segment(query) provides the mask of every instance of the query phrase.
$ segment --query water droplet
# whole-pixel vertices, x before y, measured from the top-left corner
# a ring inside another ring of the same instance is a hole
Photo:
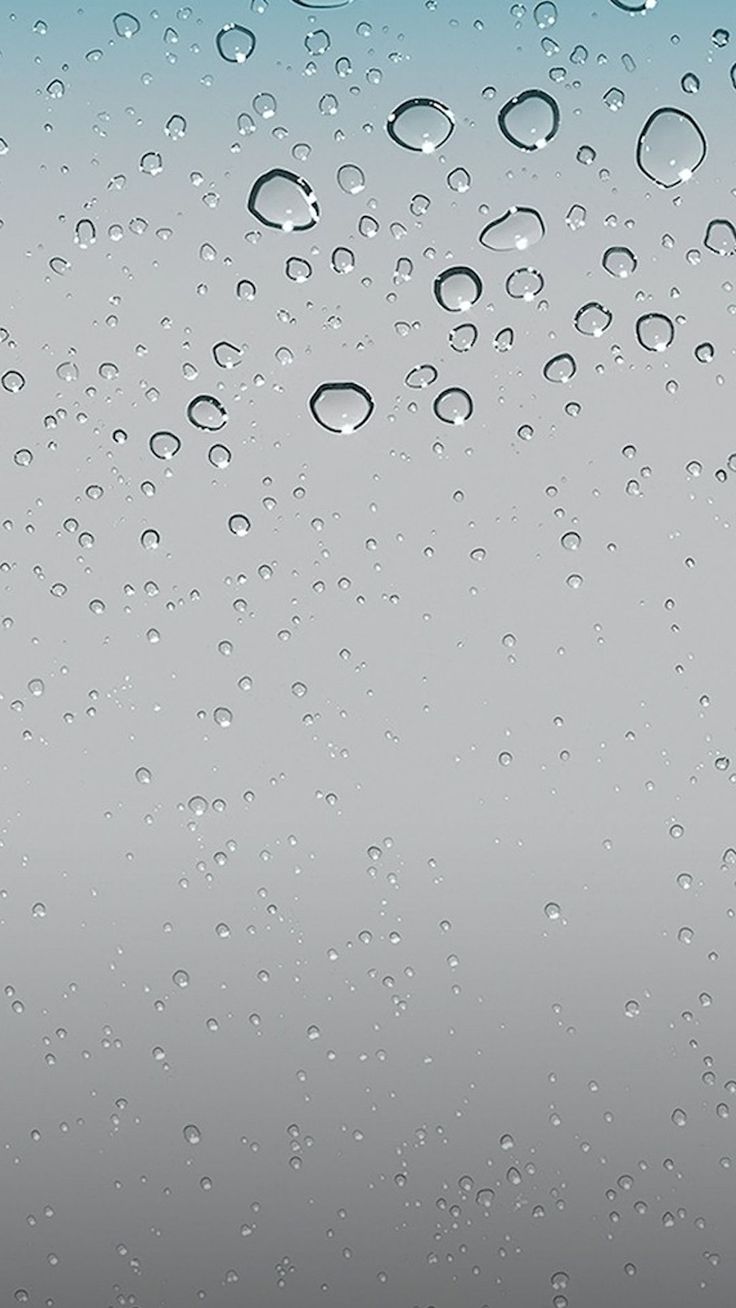
[[[626,247],[613,246],[608,248],[602,256],[602,266],[611,276],[624,279],[632,275],[637,266],[637,259],[633,252]]]
[[[448,337],[449,343],[452,349],[459,353],[464,353],[473,348],[477,341],[478,337],[478,329],[472,322],[464,323],[452,328]]]
[[[673,1124],[679,1127],[684,1127],[687,1122],[687,1113],[681,1108],[677,1108],[672,1112],[671,1119]]]
[[[175,985],[180,988],[186,988],[190,982],[190,977],[187,971],[183,969],[179,969],[173,973],[172,978]]]
[[[119,12],[113,19],[113,27],[117,36],[124,38],[129,39],[139,32],[141,26],[139,20],[132,14],[125,12]]]
[[[642,13],[652,9],[657,5],[657,0],[610,0],[615,7],[628,13]]]
[[[248,210],[266,226],[288,233],[308,230],[317,224],[320,212],[317,200],[308,182],[294,173],[276,168],[261,175],[253,185],[247,203]]]
[[[327,431],[340,434],[352,434],[367,422],[374,410],[374,402],[370,394],[365,388],[354,382],[334,382],[321,384],[309,399],[309,408],[316,421]]]
[[[224,25],[217,34],[215,41],[216,47],[221,57],[227,62],[240,64],[245,62],[253,53],[256,43],[255,35],[251,30],[231,21]]]
[[[689,114],[675,108],[660,108],[651,115],[643,127],[637,145],[637,161],[643,173],[660,187],[671,188],[689,179],[704,160],[707,150],[706,140],[699,126]]]
[[[196,1125],[191,1124],[183,1127],[183,1135],[188,1144],[192,1145],[196,1145],[200,1143],[202,1138],[200,1130]]]
[[[467,266],[458,266],[444,270],[434,281],[434,297],[443,308],[451,312],[467,312],[478,300],[482,293],[482,282],[477,273]]]
[[[736,252],[736,228],[728,219],[714,219],[708,223],[704,239],[704,246],[710,251],[721,256],[729,256]]]
[[[546,147],[554,138],[559,130],[560,116],[558,105],[554,99],[544,91],[534,89],[526,91],[508,101],[499,112],[498,119],[500,130],[507,140],[520,149],[527,151],[537,150]]]
[[[612,323],[613,316],[610,310],[596,302],[589,302],[581,307],[575,314],[574,325],[581,334],[594,337],[600,337]]]
[[[444,389],[436,398],[433,405],[434,413],[442,422],[454,425],[462,425],[471,418],[473,411],[473,401],[468,392],[460,387]]]
[[[170,460],[177,454],[181,446],[181,440],[173,433],[165,431],[160,431],[155,433],[150,437],[149,446],[153,454],[158,458],[162,460]]]
[[[251,527],[250,521],[245,515],[239,514],[232,514],[229,519],[228,524],[230,532],[239,537],[244,537],[250,531]]]
[[[294,3],[301,7],[318,10],[331,9],[337,9],[351,4],[353,0],[293,0]]]
[[[362,169],[356,164],[345,164],[340,167],[337,172],[337,181],[340,188],[345,194],[356,195],[363,191],[365,187],[365,175]]]
[[[403,102],[389,114],[386,126],[389,135],[394,142],[410,151],[432,153],[439,148],[448,140],[454,129],[455,121],[451,110],[439,101],[425,98],[414,98]]]
[[[655,352],[662,352],[669,347],[674,339],[675,331],[674,324],[666,315],[651,313],[640,317],[636,324],[636,336],[641,346],[648,351]]]
[[[212,353],[214,360],[218,366],[224,369],[231,369],[237,366],[241,363],[243,355],[243,350],[238,346],[226,341],[220,341],[214,345]]]
[[[202,430],[211,431],[217,431],[224,427],[228,419],[227,411],[222,403],[213,396],[203,394],[194,398],[187,407],[187,416],[192,425]]]
[[[493,251],[504,252],[515,250],[524,251],[539,243],[545,235],[545,225],[540,213],[536,209],[512,206],[502,215],[488,224],[481,232],[479,238],[481,245]]]
[[[560,919],[561,911],[559,904],[555,902],[549,902],[545,905],[544,912],[548,919],[555,921]]]
[[[417,366],[410,370],[405,379],[406,385],[413,389],[423,389],[434,383],[437,379],[438,375],[437,369],[431,364],[423,364]]]
[[[543,290],[544,282],[542,275],[537,269],[529,267],[523,267],[513,271],[508,277],[505,284],[505,288],[509,296],[514,299],[519,299],[530,302]]]
[[[219,444],[214,444],[210,449],[208,453],[209,462],[215,467],[219,469],[223,469],[227,467],[231,460],[231,451],[223,445]]]
[[[568,353],[562,353],[552,357],[544,366],[543,373],[546,380],[560,384],[567,384],[575,375],[577,367],[574,357]]]
[[[15,394],[21,391],[25,385],[25,378],[20,372],[13,370],[8,370],[3,374],[1,379],[3,388],[10,393]]]

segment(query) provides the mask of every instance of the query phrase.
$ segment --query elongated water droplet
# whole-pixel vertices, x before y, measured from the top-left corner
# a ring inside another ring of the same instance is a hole
[[[490,222],[480,233],[479,240],[484,247],[498,252],[517,251],[525,251],[540,242],[545,234],[545,225],[540,213],[536,209],[513,206],[498,218]]]

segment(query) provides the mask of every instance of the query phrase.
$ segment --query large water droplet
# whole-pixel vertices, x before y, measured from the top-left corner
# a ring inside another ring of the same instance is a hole
[[[194,426],[202,430],[211,431],[218,431],[226,424],[228,416],[224,405],[215,397],[208,395],[199,395],[192,400],[187,407],[187,417]]]
[[[572,380],[577,370],[576,360],[570,353],[561,353],[548,360],[543,369],[543,374],[546,380],[558,384],[566,384]]]
[[[240,64],[245,62],[252,54],[255,48],[256,38],[253,31],[233,22],[224,25],[218,33],[215,39],[216,48],[221,57],[227,62]]]
[[[637,145],[637,161],[643,173],[662,188],[669,188],[689,179],[704,160],[707,150],[706,139],[697,123],[690,115],[681,110],[666,107],[656,110],[649,118],[642,129]]]
[[[452,312],[466,312],[482,295],[482,283],[480,277],[470,267],[458,266],[444,270],[434,281],[434,294],[439,304],[445,309]]]
[[[354,382],[334,382],[321,384],[310,398],[309,406],[313,416],[320,425],[328,431],[340,434],[351,434],[367,422],[374,410],[374,403],[370,394],[365,388]]]
[[[449,388],[444,390],[436,397],[433,406],[436,416],[443,422],[454,425],[463,425],[473,414],[473,401],[468,392],[461,388]]]
[[[736,250],[736,228],[728,219],[713,219],[708,223],[704,239],[704,245],[708,250],[721,256],[732,255]]]
[[[140,21],[133,15],[126,12],[119,12],[113,19],[113,25],[116,35],[128,39],[137,34],[140,30]]]
[[[513,271],[506,280],[505,289],[511,298],[530,302],[540,293],[544,285],[543,275],[536,269],[532,267],[522,267]]]
[[[152,453],[159,459],[167,461],[172,459],[178,452],[181,446],[181,442],[178,436],[173,433],[166,431],[160,431],[153,434],[150,438],[149,445]]]
[[[626,247],[615,246],[607,248],[602,257],[602,266],[611,276],[624,279],[632,275],[637,266],[637,258],[631,250]]]
[[[388,116],[387,129],[389,135],[398,145],[415,152],[432,153],[448,140],[454,129],[454,116],[451,110],[438,101],[426,98],[415,98],[403,102]]]
[[[610,327],[613,317],[611,311],[599,303],[595,302],[589,302],[581,307],[575,315],[574,322],[576,328],[581,334],[598,338]]]
[[[502,215],[488,224],[480,233],[479,240],[484,247],[497,252],[524,251],[539,243],[545,235],[545,226],[542,217],[535,209],[512,206]]]
[[[505,138],[518,148],[527,151],[531,151],[543,148],[553,139],[559,130],[560,114],[556,101],[544,91],[533,89],[524,92],[508,101],[499,112],[498,120],[500,129]]]
[[[636,324],[636,337],[643,348],[651,352],[662,352],[670,346],[674,338],[675,332],[674,324],[666,315],[651,313],[640,317]]]
[[[615,7],[628,13],[642,13],[656,7],[657,0],[610,0]]]
[[[314,227],[319,218],[319,205],[309,183],[294,173],[277,168],[261,175],[253,185],[247,203],[248,210],[266,226],[286,232],[304,231]]]

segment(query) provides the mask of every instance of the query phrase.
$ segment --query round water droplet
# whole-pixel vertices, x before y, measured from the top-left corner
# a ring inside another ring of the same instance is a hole
[[[365,187],[365,175],[362,169],[356,164],[345,164],[340,167],[337,172],[337,182],[343,192],[347,194],[356,195],[363,191]]]
[[[436,398],[433,405],[434,413],[442,422],[454,425],[462,425],[469,420],[473,412],[473,401],[468,392],[461,388],[446,388]]]
[[[449,312],[467,312],[478,300],[482,293],[482,282],[477,273],[469,267],[459,266],[444,270],[434,281],[434,295],[440,305]]]
[[[600,337],[611,325],[613,318],[612,312],[597,302],[589,302],[581,307],[575,315],[574,325],[581,334],[594,337]]]
[[[636,159],[639,166],[644,174],[662,188],[670,188],[690,179],[706,156],[707,146],[705,136],[693,118],[682,110],[666,107],[656,110],[649,118],[642,129],[637,145]]]
[[[227,467],[231,460],[231,451],[223,445],[219,444],[214,444],[210,449],[208,453],[209,462],[215,467],[219,469],[223,469]]]
[[[674,324],[666,315],[651,313],[640,317],[636,324],[636,336],[641,346],[649,352],[662,352],[669,347],[674,339],[675,331]]]
[[[216,47],[221,57],[227,62],[240,64],[245,62],[253,53],[256,43],[255,35],[251,30],[231,21],[224,25],[217,34],[215,41]]]
[[[241,348],[227,341],[220,341],[214,345],[212,353],[215,361],[218,366],[224,369],[231,369],[239,365],[242,362],[243,352]]]
[[[10,393],[15,394],[21,391],[25,385],[25,378],[20,372],[13,370],[8,370],[3,374],[1,379],[3,388]]]
[[[190,977],[187,971],[183,969],[179,969],[173,973],[172,978],[173,982],[180,988],[186,988],[190,982]]]
[[[314,418],[325,430],[339,434],[352,434],[367,422],[374,410],[374,402],[370,394],[365,388],[354,382],[334,382],[321,384],[309,399],[309,408]]]
[[[575,375],[577,367],[574,357],[568,353],[561,353],[548,360],[543,369],[543,374],[546,380],[558,384],[567,384]]]
[[[248,534],[251,528],[250,520],[244,515],[240,514],[234,514],[229,517],[228,526],[232,534],[241,538]]]
[[[540,213],[536,209],[512,206],[503,215],[487,224],[480,233],[479,240],[484,247],[494,251],[502,252],[527,250],[541,241],[545,234],[545,225]]]
[[[602,256],[602,267],[612,276],[623,279],[632,275],[637,266],[637,259],[633,252],[626,247],[613,246],[608,248]]]
[[[155,433],[150,437],[149,446],[153,454],[158,458],[162,460],[170,460],[177,454],[181,446],[181,440],[173,433],[165,431],[160,431]]]
[[[188,1144],[192,1145],[196,1145],[200,1143],[202,1138],[199,1128],[195,1125],[190,1124],[184,1127],[183,1132],[184,1137]]]
[[[628,13],[642,13],[656,7],[657,0],[610,0],[615,7]]]
[[[729,256],[736,252],[736,228],[728,219],[714,219],[708,223],[703,243],[708,250],[721,256]]]
[[[505,287],[508,295],[512,298],[530,302],[540,293],[544,286],[544,280],[541,273],[537,269],[529,267],[523,267],[513,271],[506,280]]]
[[[432,153],[439,148],[448,140],[454,129],[455,121],[451,110],[439,101],[426,98],[414,98],[403,102],[389,115],[386,126],[389,135],[394,142],[410,151]]]
[[[141,26],[139,20],[132,14],[125,12],[119,12],[113,19],[113,27],[117,36],[124,38],[129,39],[139,32]]]
[[[318,202],[308,182],[292,172],[276,168],[261,175],[253,185],[247,203],[248,210],[266,226],[289,233],[308,230],[316,225],[320,212]]]
[[[187,407],[187,417],[192,424],[201,430],[212,431],[220,430],[226,423],[228,419],[227,411],[222,403],[214,397],[209,395],[199,395],[192,400]]]
[[[498,119],[500,129],[505,138],[518,148],[527,151],[537,150],[545,147],[553,140],[559,130],[560,118],[559,108],[555,100],[544,91],[533,89],[524,92],[508,101],[499,112]]]

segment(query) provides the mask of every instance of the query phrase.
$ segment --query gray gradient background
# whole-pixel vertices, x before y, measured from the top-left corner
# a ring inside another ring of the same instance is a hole
[[[0,632],[2,737],[0,1302],[74,1308],[269,1305],[447,1308],[566,1306],[733,1304],[736,1163],[734,873],[723,853],[736,843],[734,743],[732,474],[716,479],[734,449],[733,264],[702,249],[708,220],[734,217],[734,41],[720,49],[711,34],[735,17],[728,0],[663,0],[646,15],[626,15],[607,0],[557,0],[558,23],[541,33],[529,4],[366,0],[318,14],[283,0],[144,10],[134,39],[115,37],[108,0],[84,7],[62,1],[2,13],[2,368],[22,371],[25,389],[0,395],[3,438]],[[689,184],[660,192],[635,167],[637,132],[661,104],[692,112],[708,138],[708,157]],[[294,167],[312,182],[323,212],[316,230],[291,236],[259,228],[244,209],[251,182],[268,167]],[[537,85],[559,100],[561,132],[545,152],[525,156],[500,137],[496,113],[507,97]],[[386,114],[412,94],[444,99],[458,123],[445,149],[429,157],[404,153],[385,134]],[[438,270],[467,261],[484,279],[475,349],[457,355],[430,287]],[[307,413],[315,385],[346,377],[368,386],[377,404],[371,422],[351,437],[329,437]],[[478,231],[512,203],[538,207],[548,235],[527,257],[481,250]],[[663,357],[644,353],[633,335],[638,314],[679,314],[676,341]],[[227,20],[252,26],[259,44],[242,67],[218,59],[213,37]],[[472,392],[476,413],[462,430],[437,423],[432,396],[456,383]],[[188,425],[185,406],[199,392],[218,394],[230,419],[217,438]],[[526,261],[544,272],[544,295],[532,305],[510,301],[504,279]],[[578,335],[572,315],[589,299],[603,300],[615,319],[600,341]],[[600,268],[603,249],[622,243],[638,254],[636,276],[616,282]],[[579,369],[567,388],[543,381],[545,359],[571,348]],[[178,432],[183,448],[168,466],[151,457],[147,440],[157,428]],[[221,338],[247,347],[239,368],[223,373],[210,353]],[[345,196],[334,179],[341,163],[361,164],[366,190]],[[412,392],[403,378],[424,361],[440,371],[434,388]],[[314,276],[297,286],[283,274],[289,255],[309,258]],[[329,266],[336,244],[355,250],[356,271],[340,277]],[[329,31],[330,51],[312,59],[303,42],[312,27]],[[208,464],[208,445],[222,438],[234,457],[223,472]],[[96,223],[96,244],[81,251],[73,232],[82,217]],[[187,136],[172,142],[163,127],[173,113],[187,117]],[[144,176],[138,159],[159,149],[164,171]],[[278,100],[269,121],[251,108],[262,91]],[[472,174],[463,195],[446,185],[457,166]],[[227,531],[238,511],[253,523],[244,540]],[[616,115],[601,100],[612,85],[627,95]],[[493,350],[497,330],[515,329],[510,353]],[[573,203],[588,211],[581,231],[564,224]],[[234,294],[241,277],[258,286],[250,304]],[[692,353],[706,339],[717,353],[706,367]],[[357,231],[366,213],[381,224],[373,240]],[[395,282],[397,259],[412,259],[412,279]],[[140,547],[149,526],[162,535],[156,553]],[[583,545],[570,555],[559,538],[574,528]],[[701,77],[697,96],[680,90],[684,72]],[[229,730],[212,720],[219,705],[233,711]],[[581,144],[598,152],[590,167],[575,158]]]

